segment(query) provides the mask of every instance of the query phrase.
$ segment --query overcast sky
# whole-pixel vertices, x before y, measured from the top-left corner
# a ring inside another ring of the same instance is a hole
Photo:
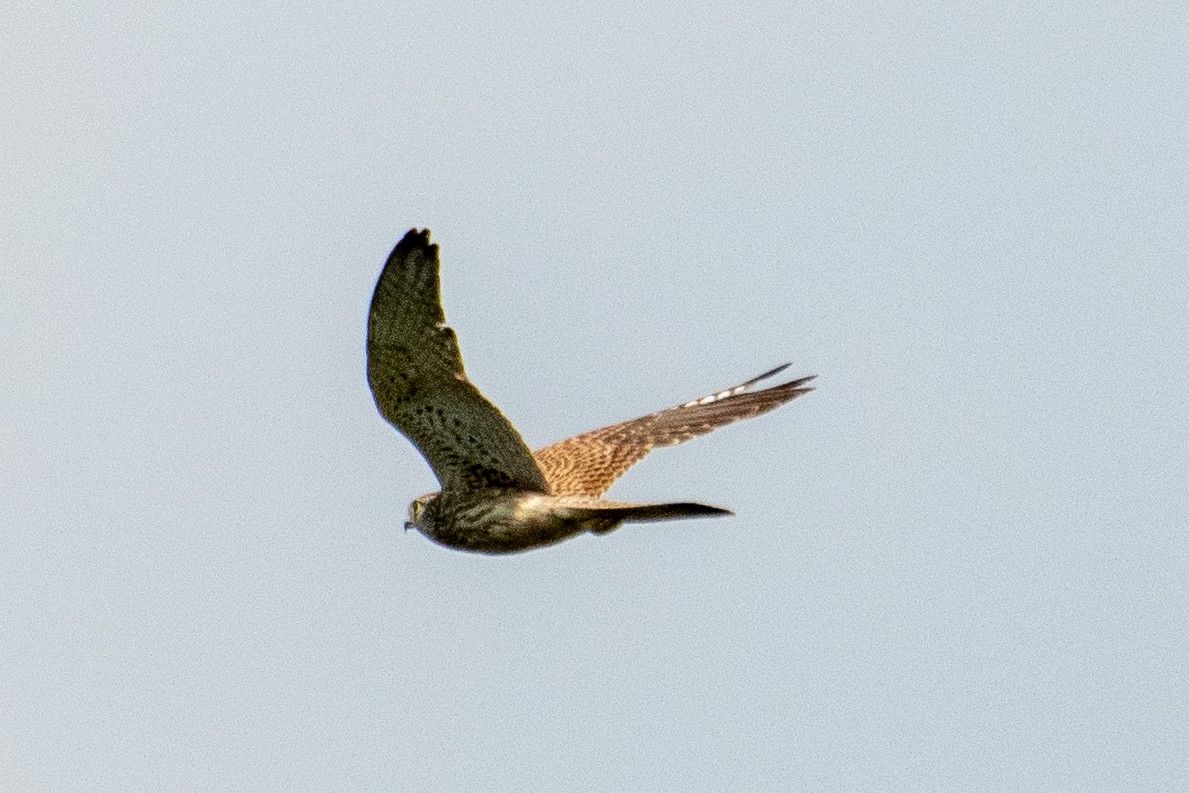
[[[0,111],[0,789],[17,791],[1000,791],[1169,791],[1189,789],[1189,58],[1189,13],[1183,3],[865,4],[390,4],[296,10],[285,5],[6,4]],[[610,491],[621,499],[698,500],[734,509],[737,517],[632,526],[512,557],[468,556],[401,530],[409,500],[437,486],[419,454],[376,413],[364,376],[364,333],[370,292],[389,249],[412,226],[428,226],[441,246],[444,302],[472,378],[536,446],[720,389],[787,361],[789,376],[818,374],[817,391],[773,413],[650,457]]]

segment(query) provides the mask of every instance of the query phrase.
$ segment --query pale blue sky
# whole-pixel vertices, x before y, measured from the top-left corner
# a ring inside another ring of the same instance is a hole
[[[0,133],[0,789],[28,791],[721,791],[1168,791],[1189,789],[1189,353],[1189,11],[1170,4],[614,4],[382,4],[296,10],[282,5],[5,7]],[[453,553],[401,529],[407,501],[436,485],[419,455],[375,413],[364,375],[365,309],[384,257],[409,226],[429,226],[442,247],[444,300],[472,377],[536,445],[685,400],[791,361],[790,375],[819,374],[818,390],[775,413],[649,458],[611,491],[624,499],[700,499],[735,509],[737,518],[637,526],[506,559]]]

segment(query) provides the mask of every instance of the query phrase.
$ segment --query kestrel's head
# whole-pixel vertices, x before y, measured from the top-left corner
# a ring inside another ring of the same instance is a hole
[[[418,497],[409,504],[408,519],[405,524],[405,532],[411,528],[415,528],[427,534],[432,527],[432,519],[428,508],[434,499],[438,498],[439,492],[434,492]]]

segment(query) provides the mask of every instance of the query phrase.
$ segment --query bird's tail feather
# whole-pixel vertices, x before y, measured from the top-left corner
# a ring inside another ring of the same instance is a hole
[[[588,530],[596,534],[602,534],[612,531],[623,523],[632,522],[649,522],[699,517],[708,517],[734,515],[730,510],[698,503],[684,502],[648,504],[630,504],[611,502],[602,502],[599,506],[579,508],[575,511],[585,513],[584,523]]]
[[[562,495],[558,496],[532,496],[533,499],[548,499],[550,511],[568,522],[572,521],[595,533],[604,533],[612,530],[625,522],[646,522],[698,517],[726,516],[735,514],[729,510],[695,502],[649,503],[615,502],[587,496]]]
[[[709,505],[689,502],[674,503],[644,504],[625,506],[604,511],[609,512],[626,522],[644,522],[695,517],[703,517],[733,515],[734,513],[729,510]]]

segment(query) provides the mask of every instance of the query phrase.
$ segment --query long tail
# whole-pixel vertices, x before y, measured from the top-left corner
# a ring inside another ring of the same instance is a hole
[[[624,522],[646,522],[697,517],[730,516],[733,512],[726,509],[700,503],[686,502],[677,503],[645,504],[618,507],[599,511],[603,514],[611,513]]]
[[[563,508],[571,520],[577,520],[586,530],[596,533],[605,533],[614,529],[624,522],[647,522],[689,518],[734,515],[730,510],[709,505],[691,502],[657,503],[631,503],[617,502],[582,496],[550,496],[555,508]]]

